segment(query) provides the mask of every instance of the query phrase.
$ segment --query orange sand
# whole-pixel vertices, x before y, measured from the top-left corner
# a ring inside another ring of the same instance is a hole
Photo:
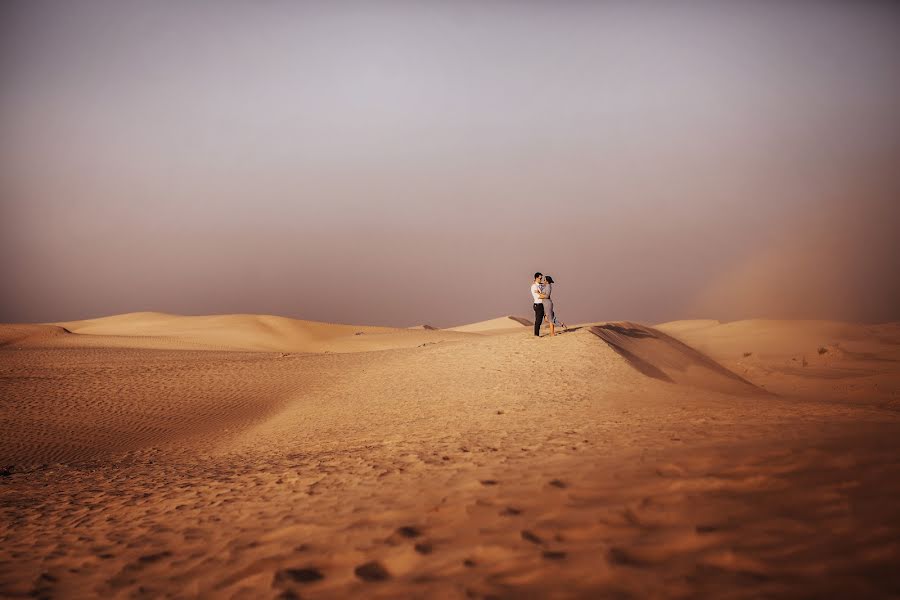
[[[138,313],[85,321],[37,325],[0,325],[0,468],[0,533],[0,597],[444,598],[755,597],[892,597],[900,594],[900,338],[900,324],[867,325],[814,321],[680,321],[651,328],[633,323],[588,324],[552,338],[534,339],[527,324],[507,317],[450,330],[357,327],[252,315],[198,317]]]

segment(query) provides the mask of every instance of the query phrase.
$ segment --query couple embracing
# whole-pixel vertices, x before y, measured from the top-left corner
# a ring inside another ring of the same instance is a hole
[[[534,274],[534,280],[530,290],[533,298],[535,315],[534,328],[534,335],[540,337],[540,329],[545,318],[549,324],[551,337],[555,335],[555,326],[558,325],[567,328],[565,324],[558,320],[555,314],[551,297],[552,293],[553,278],[549,275],[545,276],[542,273],[538,272]]]

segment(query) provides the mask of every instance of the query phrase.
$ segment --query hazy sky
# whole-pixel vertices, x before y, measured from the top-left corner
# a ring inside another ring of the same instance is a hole
[[[568,322],[621,319],[655,322],[680,318],[816,317],[883,322],[900,317],[900,2],[314,2],[6,1],[0,10],[0,322],[67,320],[142,310],[192,314],[244,312],[353,323],[445,326],[510,314],[532,316],[528,285],[535,269],[554,275],[557,312]]]

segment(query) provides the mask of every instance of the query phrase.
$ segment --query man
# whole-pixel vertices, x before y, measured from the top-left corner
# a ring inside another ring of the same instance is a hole
[[[534,335],[540,338],[540,329],[544,319],[544,308],[543,299],[549,297],[543,293],[544,289],[541,282],[543,275],[539,272],[535,272],[533,284],[531,287],[531,292],[534,302],[533,306],[535,314],[534,329]]]

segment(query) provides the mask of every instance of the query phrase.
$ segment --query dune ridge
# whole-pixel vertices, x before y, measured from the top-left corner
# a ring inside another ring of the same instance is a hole
[[[46,324],[0,325],[0,345],[113,348],[137,348],[161,350],[206,350],[303,353],[339,352],[364,352],[462,340],[469,334],[424,326],[420,328],[403,328],[339,324],[302,320],[272,315],[234,314],[194,316],[177,315],[155,312],[136,312],[84,320]]]
[[[656,329],[626,321],[588,327],[589,331],[603,340],[637,370],[645,375],[671,383],[687,384],[705,388],[734,393],[767,393],[755,385],[683,342]]]

